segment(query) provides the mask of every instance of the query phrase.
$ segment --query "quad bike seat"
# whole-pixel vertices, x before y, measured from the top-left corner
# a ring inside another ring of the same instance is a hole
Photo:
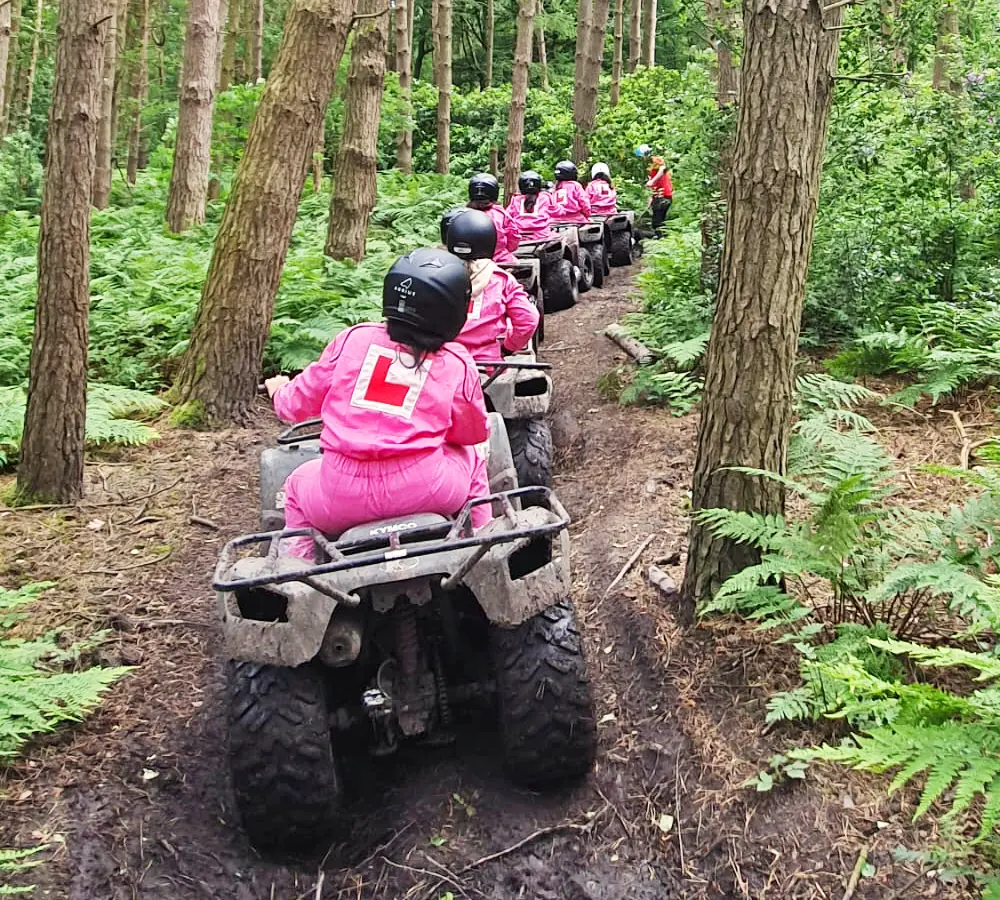
[[[393,533],[399,533],[448,522],[449,520],[444,516],[432,513],[421,513],[408,516],[380,520],[367,523],[350,528],[341,534],[336,540],[339,545],[368,542],[373,538],[383,537]]]

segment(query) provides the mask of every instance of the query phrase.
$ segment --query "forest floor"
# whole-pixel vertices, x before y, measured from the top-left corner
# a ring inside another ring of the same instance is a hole
[[[257,455],[278,428],[263,405],[252,428],[199,435],[165,429],[161,442],[89,463],[87,499],[81,509],[0,510],[0,577],[7,586],[48,579],[60,581],[36,606],[33,627],[79,635],[110,627],[114,638],[100,650],[104,661],[136,666],[85,724],[36,743],[24,758],[0,776],[0,847],[48,844],[46,865],[29,873],[40,897],[74,900],[305,900],[342,898],[536,900],[670,900],[674,898],[862,898],[969,897],[970,889],[927,879],[917,862],[896,862],[896,847],[924,848],[935,840],[931,820],[910,824],[914,798],[903,792],[887,802],[884,781],[828,768],[812,768],[806,781],[759,794],[742,785],[789,743],[822,740],[833,732],[763,729],[766,697],[796,679],[795,658],[746,627],[720,622],[685,633],[641,574],[654,561],[680,581],[697,420],[652,409],[623,409],[597,392],[598,377],[625,359],[599,332],[633,307],[628,274],[618,270],[607,288],[587,294],[576,308],[549,319],[543,356],[554,365],[559,495],[570,512],[576,601],[583,621],[600,720],[600,752],[594,775],[569,793],[544,797],[515,789],[504,778],[489,727],[462,735],[455,748],[404,754],[375,770],[354,803],[351,844],[333,846],[321,864],[290,866],[260,859],[244,842],[227,791],[222,671],[209,582],[218,549],[226,538],[257,527]],[[943,413],[889,422],[881,433],[903,460],[956,462],[952,420]],[[609,595],[604,594],[620,568],[651,537],[638,563]],[[875,870],[850,893],[848,883],[862,852]],[[962,415],[992,420],[981,408]],[[918,472],[912,485],[924,496]]]

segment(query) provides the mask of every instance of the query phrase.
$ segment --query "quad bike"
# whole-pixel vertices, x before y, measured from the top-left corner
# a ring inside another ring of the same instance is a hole
[[[624,211],[612,215],[592,217],[592,221],[602,221],[605,232],[608,257],[611,266],[630,266],[641,254],[641,248],[639,242],[639,234],[635,220],[635,214],[631,211]]]
[[[598,218],[592,218],[588,224],[569,224],[553,223],[551,227],[555,232],[576,232],[584,263],[581,267],[581,294],[592,287],[599,288],[603,286],[605,276],[610,274],[610,257],[609,234],[603,221]]]
[[[552,313],[570,308],[577,302],[579,294],[589,289],[593,279],[589,274],[592,264],[589,254],[582,252],[575,229],[567,229],[552,237],[540,240],[522,240],[515,254],[521,261],[537,260],[539,264],[540,284],[543,292],[545,312]]]
[[[308,529],[285,530],[279,489],[290,472],[319,453],[316,438],[297,436],[314,422],[288,429],[260,458],[264,532],[236,538],[223,548],[214,575],[228,667],[229,763],[236,802],[246,834],[259,850],[293,854],[310,851],[343,826],[343,765],[353,747],[379,756],[393,753],[404,741],[448,742],[454,714],[463,704],[494,699],[505,766],[514,781],[537,789],[583,776],[591,768],[597,748],[594,706],[570,591],[568,514],[547,488],[517,489],[509,445],[499,415],[493,414],[487,458],[492,495],[469,502],[455,519],[427,513],[365,524],[333,537]],[[316,546],[316,563],[281,554],[283,539],[309,535]],[[492,503],[497,518],[475,533],[471,527],[471,508]]]

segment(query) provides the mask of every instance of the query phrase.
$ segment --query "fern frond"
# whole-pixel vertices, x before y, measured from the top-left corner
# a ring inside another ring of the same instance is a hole
[[[1000,658],[951,647],[929,647],[905,641],[868,639],[872,646],[897,655],[907,655],[923,667],[934,668],[949,668],[966,667],[978,671],[975,681],[986,681],[1000,679]]]

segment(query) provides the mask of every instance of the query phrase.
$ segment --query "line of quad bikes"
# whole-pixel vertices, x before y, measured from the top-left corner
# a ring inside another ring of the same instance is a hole
[[[627,211],[576,226],[557,226],[553,239],[522,243],[510,268],[543,314],[531,347],[480,373],[491,423],[487,459],[491,495],[471,502],[454,518],[425,514],[363,524],[337,536],[284,528],[282,487],[293,469],[319,455],[320,419],[286,429],[260,457],[261,532],[236,538],[223,547],[214,576],[227,666],[228,760],[236,808],[250,842],[264,853],[298,856],[308,854],[349,830],[347,784],[356,767],[411,743],[450,744],[461,722],[493,716],[506,772],[519,785],[542,790],[584,777],[593,765],[597,743],[595,709],[571,594],[569,516],[552,490],[553,445],[547,418],[552,392],[551,367],[538,361],[538,347],[544,340],[544,314],[571,308],[580,294],[601,285],[613,266],[631,266],[640,249],[634,214]],[[315,563],[282,554],[282,540],[311,534],[317,550]],[[490,503],[495,517],[486,528],[473,532],[471,508]]]

